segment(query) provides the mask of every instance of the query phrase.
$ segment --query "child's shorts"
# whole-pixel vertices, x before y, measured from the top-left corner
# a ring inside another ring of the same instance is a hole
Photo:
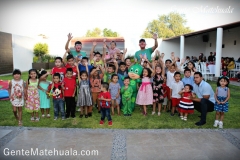
[[[167,105],[168,100],[167,95],[164,99],[163,103],[161,104],[163,105]]]
[[[178,106],[180,102],[180,99],[182,98],[172,98],[172,106],[174,107],[178,107]]]

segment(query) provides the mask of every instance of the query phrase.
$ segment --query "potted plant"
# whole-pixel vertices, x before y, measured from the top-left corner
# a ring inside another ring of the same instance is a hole
[[[44,56],[47,55],[48,51],[48,45],[46,43],[42,44],[43,43],[37,43],[34,47],[33,52],[35,56],[33,58],[32,68],[39,70],[43,68],[44,69],[49,69],[48,59],[46,58],[49,58]]]

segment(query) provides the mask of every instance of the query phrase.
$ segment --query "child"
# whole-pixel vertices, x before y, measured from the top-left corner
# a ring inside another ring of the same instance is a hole
[[[75,100],[76,84],[76,79],[77,78],[73,77],[73,69],[71,68],[67,68],[67,71],[66,76],[63,80],[62,86],[64,91],[64,98],[66,105],[66,118],[70,118],[68,117],[72,116],[70,117],[75,118],[75,114],[76,104]]]
[[[115,60],[114,65],[110,64],[107,66],[105,62],[105,68],[107,68],[107,71],[104,72],[104,80],[102,81],[109,83],[111,82],[111,78],[114,73],[117,73],[118,67],[117,63]]]
[[[38,111],[39,111],[40,106],[40,102],[38,90],[38,78],[37,74],[38,74],[36,69],[30,69],[29,71],[29,75],[28,82],[26,84],[26,96],[25,94],[26,100],[26,107],[27,112],[31,113],[31,121],[39,121]],[[35,115],[35,119],[34,117]]]
[[[169,100],[168,103],[168,112],[170,112],[171,106],[171,101],[170,96],[171,98],[170,90],[170,86],[173,81],[174,83],[174,73],[176,72],[176,68],[175,64],[171,64],[171,66],[170,64],[167,73],[166,71],[167,77],[167,86],[166,90],[167,88],[168,100]]]
[[[103,78],[103,74],[104,72],[102,67],[100,66],[96,67],[98,68],[93,68],[92,72],[91,70],[90,79],[91,88],[93,103],[93,105],[98,105],[98,113],[100,113],[100,106],[98,102],[99,102],[98,100],[98,96],[101,91],[101,79]],[[92,112],[91,114],[89,110],[89,115],[87,116],[91,116]],[[100,71],[101,69],[101,73]]]
[[[119,83],[118,82],[118,76],[117,74],[113,74],[111,78],[112,82],[109,85],[109,90],[111,95],[112,101],[111,99],[112,104],[111,102],[112,106],[112,115],[114,115],[114,108],[117,108],[117,112],[119,116],[120,114],[120,110],[119,106],[120,102],[120,90],[121,88]]]
[[[60,57],[56,57],[55,60],[55,67],[52,68],[52,75],[56,74],[54,73],[59,73],[60,75],[60,81],[61,83],[66,73],[66,68],[64,67],[62,67],[63,61],[62,63],[62,58]]]
[[[167,94],[167,92],[168,88],[167,90],[168,86],[166,85],[167,79],[166,73],[163,79],[163,85],[162,83],[163,92],[163,96],[164,100],[162,104],[164,108],[164,111],[166,111],[168,99]]]
[[[228,71],[227,66],[223,66],[222,75],[223,76],[228,76]]]
[[[178,110],[180,114],[180,118],[183,120],[187,121],[187,117],[189,113],[190,114],[194,113],[194,108],[193,101],[189,98],[191,97],[195,97],[195,96],[192,92],[193,88],[192,85],[188,84],[185,85],[183,90],[179,92],[179,95],[183,96],[182,97],[180,101]]]
[[[47,118],[50,118],[50,113],[49,115],[50,109],[50,101],[48,93],[48,87],[50,83],[47,79],[49,73],[47,71],[43,70],[42,69],[39,73],[39,78],[38,89],[40,101],[40,110],[41,108],[42,118],[46,117],[45,116],[44,111],[45,108],[46,110]]]
[[[182,81],[184,85],[189,84],[192,86],[193,86],[194,82],[194,78],[195,77],[191,76],[191,70],[187,68],[184,70],[184,79],[183,77]]]
[[[108,49],[108,53],[110,57],[111,60],[115,59],[117,57],[117,53],[120,53],[120,48],[119,50],[116,46],[116,42],[115,41],[111,41],[110,46],[111,47],[106,46]]]
[[[49,84],[48,91],[50,93],[52,93],[53,97],[54,113],[54,120],[58,120],[59,110],[61,113],[62,120],[65,120],[65,116],[64,101],[64,96],[63,98],[64,92],[62,88],[62,85],[60,81],[60,74],[58,73],[54,73],[53,78],[53,82],[50,86]]]
[[[67,68],[71,68],[73,71],[73,73],[72,78],[76,79],[77,77],[77,68],[74,64],[74,58],[72,54],[70,54],[66,57],[67,61],[67,62],[65,66],[66,70]],[[63,60],[65,57],[64,55]]]
[[[126,65],[125,62],[120,62],[118,71],[118,75],[119,79],[118,82],[122,88],[124,85],[124,78],[128,76],[128,73],[126,69]]]
[[[108,125],[111,126],[112,126],[112,121],[110,113],[110,109],[111,95],[108,91],[108,85],[109,87],[108,83],[103,82],[101,85],[101,91],[98,97],[99,102],[100,100],[101,112],[101,116],[100,125],[103,125],[104,124],[104,120],[106,116],[108,120]]]
[[[92,107],[92,99],[89,85],[88,74],[88,67],[87,63],[85,63],[86,71],[81,71],[81,73],[77,67],[78,74],[79,86],[79,92],[78,97],[77,106],[79,106],[81,107],[80,116],[78,117],[82,118],[83,116],[83,108],[84,106],[85,114],[85,118],[88,118],[88,109],[91,105]]]
[[[191,61],[189,61],[186,68],[184,69],[189,69],[191,72],[191,76],[194,76],[194,74],[196,71],[195,64]]]
[[[152,105],[153,103],[153,92],[151,84],[150,79],[153,75],[154,73],[152,69],[148,66],[148,67],[143,69],[143,72],[141,76],[142,80],[142,83],[139,90],[138,91],[137,97],[136,100],[136,104],[141,105],[143,105],[143,115],[146,116],[147,114],[146,105]]]
[[[24,93],[25,91],[24,82],[21,78],[21,71],[19,69],[15,69],[13,72],[13,78],[10,82],[8,91],[10,96],[10,101],[12,105],[13,112],[15,117],[18,121],[18,125],[21,126],[22,126],[22,108],[24,104]]]
[[[122,87],[121,88],[122,99],[123,109],[122,108],[124,116],[131,116],[132,112],[131,105],[131,99],[133,91],[131,86],[129,86],[130,80],[130,78],[129,77],[125,77],[124,80],[124,86]]]
[[[228,109],[229,105],[228,101],[230,97],[230,89],[228,87],[229,81],[228,77],[222,76],[218,78],[216,91],[215,93],[215,97],[216,101],[214,107],[215,112],[216,110],[216,119],[213,126],[216,127],[219,125],[219,128],[223,128],[223,126],[224,112],[228,112]],[[220,117],[220,122],[219,119],[219,115]]]
[[[161,71],[163,71],[161,66],[157,65],[155,68],[155,76],[153,78],[153,108],[152,115],[154,115],[155,114],[156,104],[158,104],[158,117],[159,115],[160,117],[162,104],[164,100],[163,94],[163,90],[162,86],[163,82],[164,72]]]
[[[172,102],[172,107],[171,114],[169,115],[174,116],[174,113],[177,106],[179,105],[181,96],[178,94],[180,90],[181,91],[184,87],[183,83],[181,80],[180,82],[181,76],[180,72],[175,72],[174,75],[174,79],[176,79],[172,82],[171,83],[169,87],[170,89],[170,98]]]
[[[132,64],[131,63],[131,59],[129,58],[125,58],[126,70],[128,70]]]
[[[83,71],[87,71],[88,68],[88,71],[91,71],[93,67],[92,65],[88,65],[88,58],[87,57],[83,57],[81,61],[81,64],[78,65],[78,68],[80,72]],[[87,65],[87,69],[86,67]]]

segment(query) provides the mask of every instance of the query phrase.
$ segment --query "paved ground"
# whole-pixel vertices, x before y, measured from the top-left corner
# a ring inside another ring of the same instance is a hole
[[[111,159],[126,159],[131,160],[148,159],[146,160],[155,159],[179,159],[207,159],[205,160],[214,159],[239,159],[240,151],[240,129],[228,129],[224,130],[214,129],[192,129],[172,130],[168,129],[152,130],[122,130],[100,129],[62,129],[52,128],[12,127],[0,127],[0,160],[7,159],[60,159],[102,159],[106,160]],[[33,153],[46,154],[42,156],[26,156],[29,149],[30,153],[32,148]],[[51,156],[51,151],[56,154],[69,154],[69,156]],[[5,156],[9,154],[15,152],[19,156]],[[74,156],[76,150],[78,155]],[[87,157],[86,154],[93,154]]]

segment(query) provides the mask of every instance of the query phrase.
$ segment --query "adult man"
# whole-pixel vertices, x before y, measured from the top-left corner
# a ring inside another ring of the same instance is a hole
[[[146,49],[145,46],[146,48],[146,44],[145,39],[140,39],[139,42],[140,50],[135,53],[135,57],[134,58],[138,60],[136,61],[140,61],[142,56],[142,58],[147,58],[150,62],[151,58],[151,55],[158,46],[157,37],[158,39],[156,32],[153,36],[153,38],[155,41],[155,43],[153,47],[149,48]]]
[[[192,100],[194,104],[194,108],[198,111],[201,112],[201,121],[194,123],[198,126],[204,125],[206,122],[206,116],[207,112],[212,112],[214,109],[215,98],[214,97],[214,92],[212,88],[209,83],[208,83],[203,80],[202,73],[200,72],[195,72],[194,75],[194,79],[195,83],[193,86],[193,90],[196,95],[197,95],[197,99],[196,97],[191,97]]]
[[[82,43],[80,41],[76,41],[75,44],[74,48],[76,49],[74,50],[70,50],[71,55],[72,54],[75,59],[79,57],[80,59],[87,56],[86,53],[87,52],[81,51],[82,47]],[[65,46],[65,50],[68,50],[69,48],[68,49],[69,43],[73,37],[71,33],[68,34],[68,39]]]
[[[208,62],[213,62],[215,57],[214,57],[212,52],[210,52],[210,56],[208,58]]]

